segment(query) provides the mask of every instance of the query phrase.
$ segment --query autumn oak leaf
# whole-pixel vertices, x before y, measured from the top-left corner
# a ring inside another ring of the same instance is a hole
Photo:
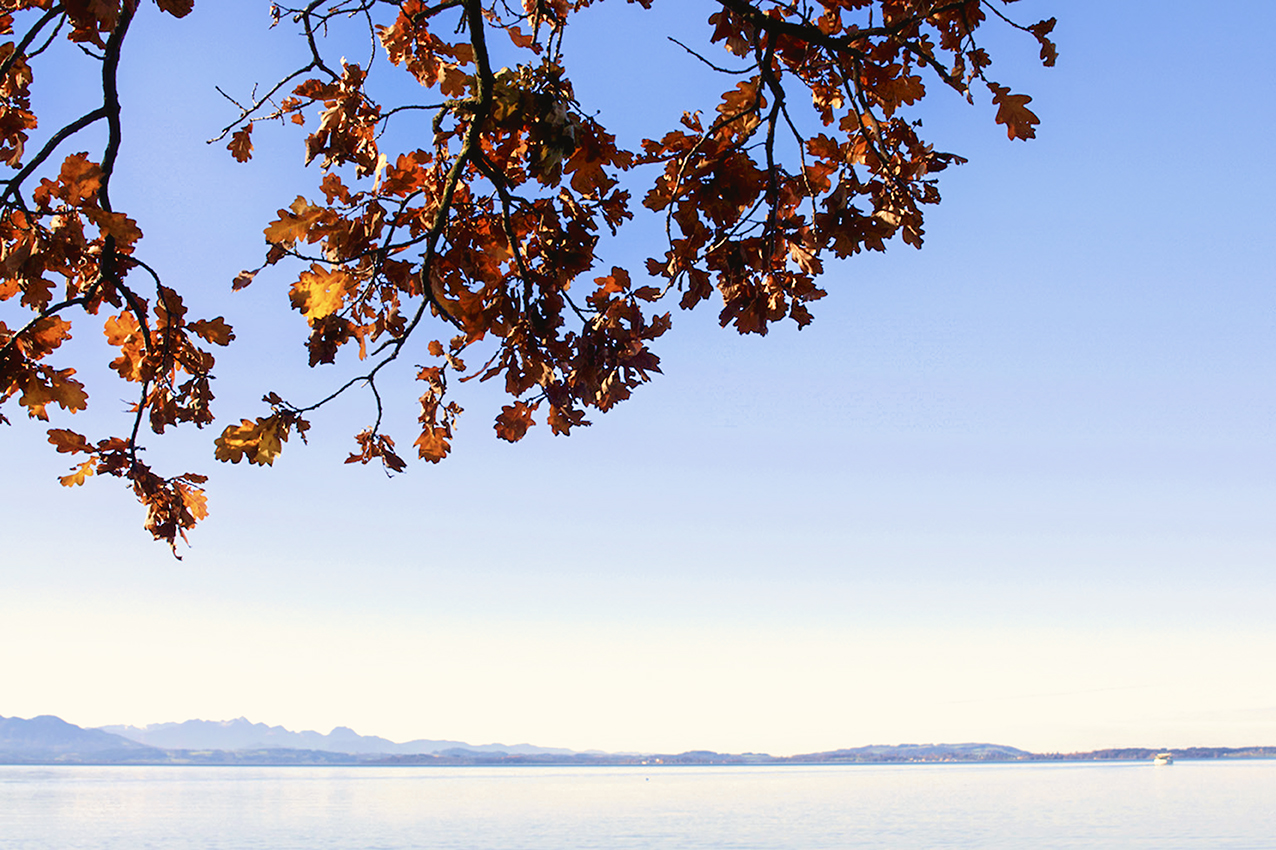
[[[237,463],[246,458],[251,464],[271,466],[282,449],[282,444],[287,438],[287,432],[278,416],[273,415],[253,421],[245,419],[240,424],[228,426],[215,441],[215,456],[218,461]]]
[[[531,414],[537,409],[538,404],[528,405],[521,401],[517,401],[512,405],[504,405],[501,413],[496,417],[495,430],[498,437],[512,443],[521,440],[525,435],[528,429],[535,424]]]
[[[1009,139],[1029,139],[1035,137],[1035,125],[1039,123],[1039,118],[1025,106],[1033,99],[1027,95],[1011,94],[1009,88],[990,82],[989,87],[993,94],[993,104],[999,107],[995,121],[1006,126]]]
[[[277,210],[280,218],[266,227],[264,232],[266,240],[274,245],[290,247],[298,240],[308,236],[311,227],[322,219],[325,212],[324,208],[312,205],[303,197],[298,196],[288,210]]]
[[[77,465],[69,475],[59,477],[60,484],[65,487],[69,487],[78,486],[84,484],[86,479],[95,473],[97,461],[95,458],[91,458]]]
[[[345,269],[327,270],[318,264],[312,264],[311,269],[301,273],[298,281],[294,283],[289,296],[294,308],[305,314],[312,324],[340,310],[346,293],[355,284],[352,276]]]
[[[99,165],[89,160],[87,153],[77,153],[67,157],[62,164],[58,180],[62,187],[58,194],[71,205],[78,205],[96,195],[100,187],[103,174]]]
[[[178,482],[176,486],[180,495],[183,505],[195,521],[203,520],[208,516],[207,497],[203,489]],[[188,475],[187,478],[193,478],[197,477]]]
[[[49,418],[46,410],[47,404],[54,403],[73,413],[86,409],[88,396],[83,384],[71,377],[76,371],[71,368],[60,370],[46,370],[44,374],[45,381],[35,374],[28,374],[21,382],[23,393],[18,402],[28,409],[28,416],[45,421]]]
[[[37,357],[44,352],[50,352],[59,347],[62,342],[70,338],[71,324],[57,316],[48,316],[34,322],[30,327],[26,335],[29,345],[28,351]]]
[[[253,147],[251,140],[252,123],[250,123],[234,133],[226,148],[238,162],[246,162],[251,159]]]
[[[444,459],[450,451],[449,433],[444,427],[427,427],[414,443],[418,450],[418,454],[421,459],[434,463],[438,463]]]
[[[1028,27],[1027,29],[1037,40],[1040,45],[1040,57],[1044,66],[1052,67],[1056,64],[1058,55],[1056,45],[1047,35],[1054,30],[1057,20],[1053,17]]]
[[[99,227],[103,235],[114,237],[117,245],[122,248],[130,247],[141,238],[143,234],[136,222],[122,213],[111,212],[95,208],[86,208],[83,213]]]
[[[235,337],[232,327],[221,316],[211,320],[201,320],[188,323],[186,327],[208,342],[221,346],[227,346]]]
[[[59,453],[68,453],[91,452],[92,448],[84,436],[66,429],[48,429],[48,442],[54,446]]]

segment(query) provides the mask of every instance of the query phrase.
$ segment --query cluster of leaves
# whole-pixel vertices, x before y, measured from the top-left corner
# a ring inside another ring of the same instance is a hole
[[[239,274],[232,288],[247,287],[265,267],[293,263],[290,303],[307,321],[310,365],[331,363],[349,346],[368,367],[323,400],[301,407],[269,393],[270,413],[226,428],[215,441],[218,459],[269,465],[291,433],[305,434],[308,413],[356,386],[369,389],[376,411],[348,462],[380,461],[392,472],[406,465],[383,426],[379,375],[401,357],[417,359],[420,409],[415,448],[419,458],[435,463],[447,456],[460,408],[448,393],[450,380],[502,380],[509,400],[495,420],[498,437],[517,442],[541,415],[556,435],[586,424],[587,410],[607,411],[660,369],[652,344],[671,327],[670,299],[686,310],[719,295],[721,325],[760,335],[782,320],[808,325],[825,259],[884,249],[893,237],[921,246],[924,206],[939,202],[934,176],[961,157],[935,151],[905,114],[935,80],[972,101],[977,87],[986,89],[1011,140],[1032,138],[1037,120],[1024,96],[986,77],[991,60],[975,39],[981,25],[995,18],[1036,38],[1044,64],[1054,64],[1053,19],[1024,27],[1007,17],[1005,0],[717,0],[707,39],[743,68],[726,69],[687,47],[692,60],[735,80],[710,114],[689,110],[673,129],[658,128],[636,150],[628,150],[576,100],[562,47],[572,17],[599,0],[311,0],[301,7],[273,6],[275,22],[292,21],[308,46],[308,62],[245,104],[220,136],[236,161],[251,159],[255,124],[275,120],[303,127],[306,162],[317,164],[317,193],[296,198],[263,230],[268,248],[262,266]],[[56,447],[89,455],[71,483],[96,470],[139,479],[151,473],[137,460],[137,424],[147,415],[155,432],[181,421],[208,423],[210,356],[192,338],[225,345],[232,336],[223,321],[186,322],[177,295],[134,256],[137,225],[110,209],[107,189],[119,136],[112,70],[137,0],[33,0],[5,4],[36,18],[20,41],[0,48],[0,155],[20,172],[4,185],[0,298],[17,296],[34,317],[22,328],[1,328],[0,391],[40,417],[50,401],[74,411],[85,406],[82,386],[42,362],[70,332],[60,314],[73,305],[95,314],[104,302],[122,311],[105,322],[107,340],[121,349],[115,371],[142,386],[131,437],[94,444],[69,432],[50,432]],[[70,38],[102,49],[104,106],[59,133],[25,165],[22,146],[35,123],[27,96],[39,34],[67,22]],[[665,217],[667,245],[646,263],[647,282],[601,260],[600,239],[634,217],[625,172],[645,168],[655,176],[640,204]],[[170,542],[204,512],[189,474],[137,492],[165,520],[148,526]],[[73,155],[25,201],[22,188],[64,139],[99,117],[110,121],[112,137],[100,164]],[[364,26],[375,48],[366,66],[328,59],[325,36],[344,25]],[[409,75],[424,102],[381,103],[373,95],[376,74]],[[418,122],[430,144],[398,151],[382,146],[390,122]],[[154,305],[126,286],[124,276],[141,268],[154,279]],[[53,303],[47,272],[65,276],[66,297]],[[191,0],[155,0],[162,10],[181,17]]]
[[[109,365],[125,381],[138,385],[129,433],[93,441],[69,429],[49,429],[49,442],[60,452],[85,456],[61,482],[68,487],[83,484],[88,476],[105,474],[125,479],[146,510],[145,529],[171,545],[207,513],[202,474],[159,475],[139,457],[139,431],[144,420],[155,434],[185,421],[201,427],[212,421],[209,379],[215,358],[199,342],[228,345],[234,333],[222,319],[188,320],[182,298],[134,253],[142,232],[134,220],[111,207],[109,188],[121,140],[120,107],[115,80],[122,44],[136,9],[133,3],[22,1],[6,3],[0,18],[0,32],[12,35],[17,12],[36,16],[19,41],[0,44],[0,155],[17,174],[0,182],[0,302],[15,302],[27,319],[13,328],[0,319],[0,405],[14,398],[31,418],[48,421],[50,404],[74,413],[86,408],[88,396],[74,368],[56,368],[49,359],[71,336],[73,307],[89,317],[105,314],[99,326],[117,354]],[[102,66],[102,104],[55,131],[39,151],[27,157],[28,134],[37,128],[37,117],[30,111],[31,61],[45,51],[63,28],[67,38]],[[107,142],[98,161],[81,151],[64,156],[54,170],[46,169],[67,140],[100,121],[107,124]],[[159,0],[160,9],[180,17],[191,11],[191,0]],[[140,274],[147,278],[143,287],[131,281]]]

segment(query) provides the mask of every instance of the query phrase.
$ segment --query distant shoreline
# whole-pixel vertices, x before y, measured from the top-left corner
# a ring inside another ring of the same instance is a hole
[[[361,736],[342,726],[325,736],[314,732],[294,733],[280,727],[253,724],[243,718],[224,722],[190,721],[144,728],[116,727],[135,736],[130,738],[105,729],[85,729],[48,714],[29,719],[0,717],[0,765],[279,766],[645,766],[713,765],[732,766],[764,765],[904,764],[1147,761],[1166,751],[1176,760],[1227,760],[1276,758],[1276,746],[1156,748],[1128,747],[1066,753],[1034,753],[1011,746],[981,742],[872,745],[785,756],[757,753],[727,754],[706,750],[691,750],[676,754],[583,752],[525,744],[472,746],[461,742],[420,739],[401,744],[373,736]],[[168,737],[158,740],[147,737],[157,731]],[[350,753],[340,747],[363,748]]]
[[[988,756],[964,757],[959,754],[905,757],[882,754],[844,754],[836,752],[780,757],[758,754],[737,755],[695,751],[681,754],[541,756],[487,754],[362,756],[322,751],[274,750],[256,751],[163,751],[162,755],[146,753],[36,755],[0,752],[0,766],[45,766],[306,767],[625,767],[752,766],[903,765],[1150,762],[1158,752],[1171,752],[1176,761],[1230,761],[1276,759],[1276,747],[1208,748],[1195,747],[1176,749],[1121,748],[1074,753],[1029,753],[1019,756]]]

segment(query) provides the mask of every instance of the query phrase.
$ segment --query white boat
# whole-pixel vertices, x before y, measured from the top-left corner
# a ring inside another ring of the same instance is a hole
[[[1155,755],[1153,762],[1156,765],[1169,765],[1173,763],[1173,756],[1171,752],[1163,752]]]

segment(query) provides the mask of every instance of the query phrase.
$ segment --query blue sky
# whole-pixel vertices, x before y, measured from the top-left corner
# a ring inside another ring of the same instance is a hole
[[[609,749],[800,752],[871,743],[988,740],[1038,750],[1276,742],[1275,628],[1276,492],[1276,298],[1271,272],[1273,94],[1266,39],[1276,12],[1264,2],[1230,2],[1211,26],[1194,4],[1162,3],[1154,20],[1137,4],[1027,0],[1012,8],[1026,20],[1058,15],[1059,67],[1040,70],[1031,41],[996,40],[994,78],[1033,95],[1040,139],[1009,143],[985,102],[972,107],[940,90],[921,114],[935,143],[972,161],[943,175],[944,204],[929,213],[926,244],[830,266],[814,326],[747,340],[717,329],[712,310],[680,315],[660,349],[666,374],[592,427],[564,441],[540,426],[515,447],[493,438],[496,396],[473,389],[451,460],[395,477],[341,463],[369,413],[358,398],[316,418],[311,445],[290,444],[273,470],[213,465],[210,432],[177,436],[150,451],[173,466],[212,472],[211,511],[179,564],[141,531],[137,507],[108,480],[66,492],[39,423],[16,422],[5,434],[0,616],[0,715],[56,714],[83,725],[238,717],[324,731],[338,724],[400,740],[423,737]],[[311,398],[337,379],[305,369],[301,320],[289,313],[283,274],[230,296],[229,279],[260,261],[262,226],[316,179],[301,169],[298,137],[259,127],[255,161],[237,166],[220,147],[203,145],[231,116],[211,85],[240,93],[287,65],[291,39],[203,2],[186,22],[142,15],[126,66],[126,139],[116,203],[139,219],[151,261],[208,313],[225,313],[240,339],[219,358],[218,413],[227,420],[256,413],[262,391]],[[580,22],[576,92],[625,138],[725,86],[699,87],[676,47],[643,39],[671,24],[694,36],[703,17],[667,1],[651,12],[608,2]],[[53,425],[110,428],[116,388],[95,375],[94,411]],[[409,443],[414,395],[403,375],[389,431]],[[614,253],[635,267],[649,251],[650,227]],[[250,40],[242,61],[224,61],[235,39]]]

